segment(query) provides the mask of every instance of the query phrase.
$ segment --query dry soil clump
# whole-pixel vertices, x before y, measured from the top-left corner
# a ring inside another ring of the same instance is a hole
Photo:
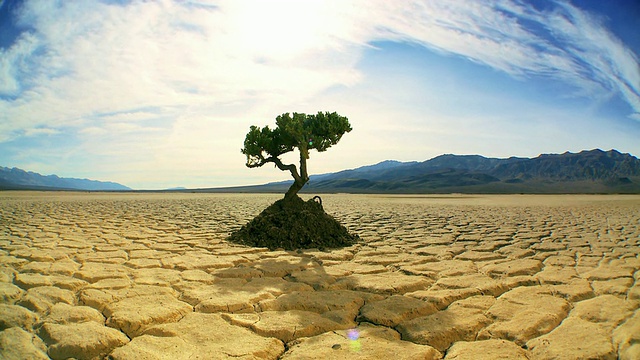
[[[272,250],[282,248],[288,250],[315,248],[321,249],[351,246],[359,240],[358,235],[351,235],[345,227],[325,212],[321,203],[317,201],[318,197],[305,202],[299,196],[292,199],[282,199],[277,201],[229,237],[229,241],[240,244],[256,247],[266,247]]]

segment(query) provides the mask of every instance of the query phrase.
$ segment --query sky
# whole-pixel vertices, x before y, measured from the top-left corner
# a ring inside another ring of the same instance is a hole
[[[310,154],[309,173],[320,174],[374,164],[384,160],[423,161],[442,154],[477,154],[489,157],[532,157],[547,153],[576,152],[598,148],[640,156],[640,0],[405,0],[317,0],[125,1],[0,0],[0,166],[19,168],[47,175],[114,181],[135,189],[196,188],[257,184],[290,179],[290,175],[270,165],[250,170],[240,149],[251,125],[275,127],[275,117],[284,113],[330,111],[348,117],[353,130],[326,152]],[[288,154],[283,160],[295,163],[297,154]]]

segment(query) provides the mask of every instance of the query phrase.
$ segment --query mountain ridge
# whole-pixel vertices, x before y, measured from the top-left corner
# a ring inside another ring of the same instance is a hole
[[[478,155],[465,155],[445,154],[420,162],[416,161],[404,162],[393,160],[385,160],[375,164],[325,174],[311,175],[309,183],[302,189],[301,193],[381,193],[414,194],[463,193],[491,193],[502,194],[521,193],[544,194],[583,193],[607,193],[640,194],[640,160],[628,153],[622,153],[614,149],[608,150],[595,149],[581,151],[577,153],[543,154],[533,158],[518,157],[500,158],[491,158]],[[126,186],[116,183],[85,179],[63,178],[53,175],[46,176],[16,168],[0,167],[0,190],[75,190],[98,191],[133,191]],[[158,191],[181,192],[285,192],[291,184],[290,180],[260,185],[193,189],[175,188]]]
[[[614,150],[604,151],[597,148],[576,153],[566,152],[562,154],[542,154],[533,158],[514,157],[504,158],[489,158],[479,155],[464,155],[444,154],[422,162],[402,162],[386,160],[376,164],[332,173],[311,176],[309,183],[303,188],[302,193],[327,193],[334,192],[357,193],[397,193],[401,194],[456,193],[537,193],[541,194],[580,193],[640,193],[640,160],[632,155]],[[291,181],[283,181],[255,186],[211,189],[201,189],[205,191],[274,192],[285,192]]]
[[[0,166],[0,189],[9,190],[73,190],[96,191],[130,191],[133,189],[118,183],[107,181],[100,181],[87,179],[69,178],[60,177],[56,175],[43,175],[31,171],[27,171],[15,167],[11,168]]]

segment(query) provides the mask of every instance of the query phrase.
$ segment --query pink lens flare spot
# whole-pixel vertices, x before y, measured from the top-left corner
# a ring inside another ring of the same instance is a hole
[[[348,330],[347,335],[350,340],[355,341],[359,339],[359,333],[357,329],[350,329],[352,330]]]

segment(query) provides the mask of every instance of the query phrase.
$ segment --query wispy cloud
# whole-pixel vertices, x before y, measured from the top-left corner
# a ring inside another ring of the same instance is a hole
[[[37,111],[24,112],[26,106],[57,114],[58,121],[64,122],[102,112],[145,106],[189,106],[214,103],[227,104],[269,98],[296,99],[305,98],[336,84],[351,85],[359,81],[360,75],[355,68],[363,48],[375,40],[407,41],[468,58],[514,76],[543,75],[563,79],[592,95],[594,91],[619,92],[636,111],[640,110],[639,92],[640,76],[637,56],[606,30],[598,19],[565,2],[558,2],[551,10],[540,10],[520,1],[492,1],[480,2],[458,1],[367,2],[325,1],[222,1],[209,4],[205,2],[136,2],[120,5],[97,2],[59,2],[42,0],[26,2],[20,14],[20,25],[31,28],[11,48],[3,50],[0,94],[18,101],[4,101],[2,109],[32,125],[50,118]]]
[[[422,1],[304,0],[253,1],[249,0],[128,2],[26,0],[17,13],[18,27],[24,31],[11,46],[0,51],[0,141],[14,141],[22,136],[40,136],[57,131],[70,131],[95,152],[110,148],[105,142],[128,147],[122,151],[146,153],[156,167],[178,166],[180,161],[161,162],[172,156],[196,156],[197,152],[236,153],[238,148],[227,143],[228,137],[241,138],[248,125],[262,119],[266,122],[282,111],[317,111],[315,100],[323,91],[338,86],[350,88],[362,82],[365,76],[357,66],[366,50],[377,40],[413,43],[446,54],[462,57],[520,79],[544,77],[570,84],[577,96],[601,99],[619,95],[631,107],[631,117],[640,120],[640,74],[637,55],[606,29],[602,20],[565,1],[553,1],[543,10],[521,0],[469,1]],[[154,148],[156,155],[143,149]]]
[[[516,77],[544,76],[565,81],[573,85],[577,95],[588,96],[601,96],[622,95],[635,113],[640,112],[640,72],[637,55],[627,48],[604,26],[602,20],[564,1],[555,1],[551,9],[539,10],[529,3],[517,1],[493,1],[473,2],[455,1],[413,2],[411,7],[403,3],[388,3],[388,9],[381,8],[379,16],[386,31],[379,35],[416,43],[448,53],[465,57]],[[386,17],[382,13],[393,14]]]

